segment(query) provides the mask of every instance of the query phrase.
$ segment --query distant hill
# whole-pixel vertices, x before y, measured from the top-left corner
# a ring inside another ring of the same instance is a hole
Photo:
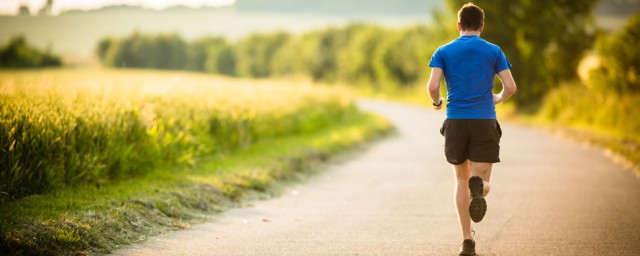
[[[105,6],[98,9],[82,10],[76,10],[74,9],[61,11],[60,15],[86,13],[103,13],[112,12],[133,11],[151,11],[140,6],[128,5],[108,5],[110,6]]]
[[[97,13],[132,12],[205,12],[224,10],[233,10],[237,12],[280,13],[303,15],[310,14],[325,16],[360,17],[409,15],[412,16],[429,16],[434,8],[443,9],[444,5],[443,0],[396,0],[394,1],[384,0],[275,0],[238,0],[234,5],[226,7],[211,7],[193,8],[185,6],[175,6],[162,10],[156,10],[146,9],[138,6],[124,5],[118,5],[106,6],[99,9],[89,10],[68,10],[60,14]]]
[[[336,15],[359,16],[382,15],[386,16],[401,15],[421,15],[430,14],[433,8],[444,9],[444,4],[442,0],[396,0],[392,1],[388,0],[324,0],[320,1],[316,0],[238,0],[235,5],[236,10],[241,11],[264,12],[276,12],[310,14]]]
[[[393,1],[387,0],[237,0],[234,5],[225,7],[207,7],[195,8],[179,5],[174,6],[161,10],[146,9],[142,7],[133,5],[113,5],[91,10],[70,10],[64,11],[60,14],[94,13],[137,12],[213,12],[223,10],[234,10],[240,12],[277,13],[300,14],[315,14],[325,16],[363,17],[372,16],[395,16],[400,15],[423,16],[431,14],[433,9],[445,9],[444,0],[397,0]],[[595,11],[595,15],[606,16],[614,16],[627,17],[640,11],[640,0],[602,0],[598,5]]]
[[[148,9],[140,6],[132,5],[109,5],[98,9],[84,10],[67,10],[60,13],[60,15],[77,14],[85,14],[120,13],[126,12],[149,13],[160,13],[183,12],[203,12],[225,10],[232,8],[230,7],[208,7],[194,8],[186,6],[180,5],[172,6],[165,9],[160,10]]]
[[[267,33],[277,31],[296,33],[333,26],[342,26],[351,22],[367,22],[392,27],[402,27],[429,21],[433,12],[429,7],[441,5],[441,0],[367,0],[300,0],[290,1],[276,0],[262,1],[240,0],[231,6],[194,8],[180,5],[160,10],[128,5],[114,5],[92,10],[68,10],[57,16],[0,16],[0,46],[16,35],[23,35],[37,47],[48,48],[64,57],[66,62],[89,60],[93,55],[97,42],[105,36],[122,37],[134,32],[149,33],[177,33],[188,41],[205,36],[220,36],[233,40],[254,33]]]

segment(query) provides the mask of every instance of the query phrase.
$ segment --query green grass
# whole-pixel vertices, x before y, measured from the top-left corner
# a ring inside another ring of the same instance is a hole
[[[249,80],[233,79],[183,72],[163,72],[146,70],[68,69],[0,71],[0,217],[0,254],[45,255],[70,255],[107,252],[119,245],[132,243],[160,233],[188,227],[192,224],[209,219],[211,215],[238,204],[249,195],[267,196],[277,192],[280,182],[291,180],[316,167],[333,155],[385,133],[391,129],[385,120],[357,111],[349,90],[333,87],[320,87],[303,81]]]
[[[211,218],[211,214],[236,205],[249,195],[269,196],[278,192],[279,185],[306,175],[312,170],[318,170],[321,164],[339,153],[385,133],[391,129],[389,123],[377,117],[354,111],[344,120],[313,132],[260,141],[249,147],[236,149],[227,153],[207,156],[197,159],[195,166],[185,167],[167,166],[138,179],[124,180],[110,186],[87,185],[57,190],[51,193],[23,198],[0,206],[0,211],[3,217],[0,221],[0,253],[32,255],[70,255],[92,253],[106,253],[120,245],[142,241],[151,236],[169,231],[182,229]]]
[[[295,83],[235,80],[181,72],[128,71],[73,69],[0,72],[0,197],[0,203],[69,186],[84,184],[106,185],[119,180],[138,177],[163,165],[178,164],[191,165],[198,156],[221,153],[240,147],[249,146],[258,141],[293,134],[307,133],[339,121],[355,109],[348,91],[335,88],[325,88]]]

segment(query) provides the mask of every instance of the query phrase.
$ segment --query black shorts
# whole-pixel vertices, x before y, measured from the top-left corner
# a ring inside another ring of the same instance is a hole
[[[494,163],[500,162],[499,155],[499,144],[502,133],[500,126],[497,120],[493,119],[446,119],[441,127],[440,132],[445,138],[445,155],[448,162],[454,165],[458,165],[464,163],[467,159],[475,162]]]

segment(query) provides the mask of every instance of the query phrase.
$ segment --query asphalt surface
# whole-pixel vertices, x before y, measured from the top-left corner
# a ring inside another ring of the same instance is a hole
[[[292,185],[283,196],[268,200],[254,202],[252,206],[230,210],[208,223],[195,226],[189,230],[174,232],[152,238],[147,242],[115,251],[116,255],[457,255],[462,238],[453,203],[454,184],[452,167],[446,163],[443,153],[443,140],[438,132],[445,113],[400,104],[372,101],[359,101],[360,107],[388,118],[398,130],[398,134],[375,144],[353,159],[333,166],[303,184]],[[640,181],[629,171],[614,163],[599,150],[580,145],[535,129],[502,124],[501,163],[494,166],[491,193],[487,198],[488,210],[483,222],[473,225],[478,255],[640,255]]]

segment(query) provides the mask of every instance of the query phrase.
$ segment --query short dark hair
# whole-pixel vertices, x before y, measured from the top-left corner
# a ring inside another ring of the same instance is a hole
[[[469,2],[470,3],[464,4],[458,13],[458,20],[460,24],[462,30],[470,30],[475,31],[479,30],[482,25],[484,21],[484,13],[482,9],[473,3]]]

